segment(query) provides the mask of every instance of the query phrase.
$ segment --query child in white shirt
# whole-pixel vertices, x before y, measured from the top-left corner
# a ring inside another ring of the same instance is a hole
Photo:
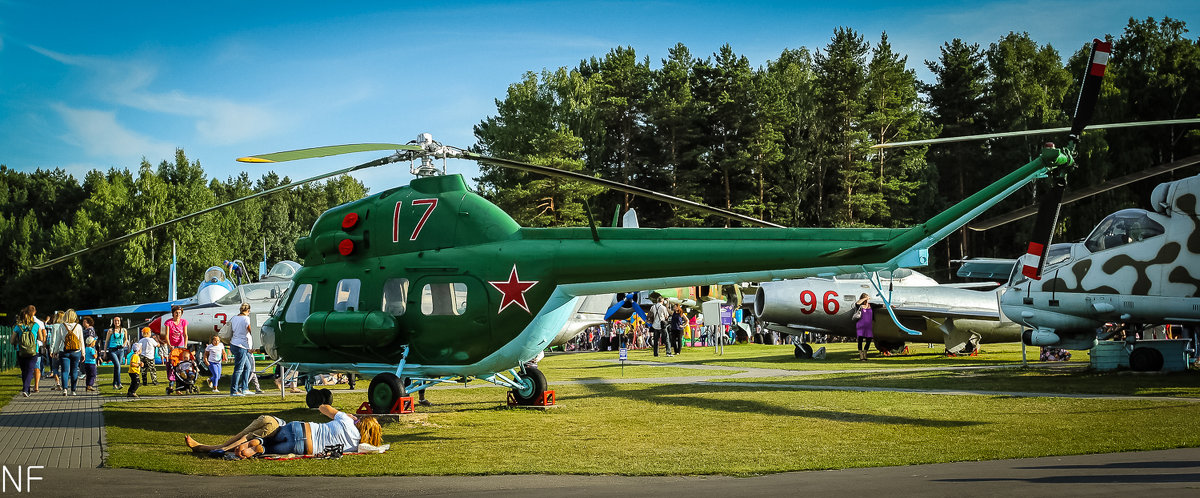
[[[141,383],[147,386],[147,372],[153,385],[157,385],[157,375],[155,359],[155,353],[159,345],[157,340],[152,335],[152,330],[148,327],[144,327],[141,332],[142,337],[134,348],[140,348],[140,352],[139,356],[141,363]]]
[[[209,368],[210,378],[209,380],[212,392],[219,393],[218,384],[221,374],[221,368],[222,364],[226,359],[226,348],[218,336],[214,335],[211,339],[211,343],[205,347],[205,361]]]

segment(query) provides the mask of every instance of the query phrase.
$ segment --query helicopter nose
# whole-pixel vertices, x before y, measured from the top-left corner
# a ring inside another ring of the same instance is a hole
[[[154,334],[160,334],[161,324],[163,317],[159,316],[152,320],[148,326]]]

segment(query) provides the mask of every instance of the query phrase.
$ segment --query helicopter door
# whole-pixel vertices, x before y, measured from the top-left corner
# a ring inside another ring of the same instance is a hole
[[[489,298],[482,282],[473,277],[464,275],[429,277],[419,279],[410,289],[407,311],[404,315],[404,321],[411,334],[411,347],[410,361],[426,364],[463,364],[477,361],[491,351],[491,329]]]

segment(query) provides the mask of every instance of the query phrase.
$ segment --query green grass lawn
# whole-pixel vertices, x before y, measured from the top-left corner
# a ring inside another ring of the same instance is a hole
[[[14,396],[18,396],[23,386],[22,383],[21,373],[19,368],[11,368],[0,372],[0,406],[6,405]]]
[[[960,397],[901,393],[806,391],[702,385],[606,384],[556,386],[560,407],[543,411],[504,408],[502,388],[442,389],[429,394],[436,405],[385,426],[384,439],[393,448],[384,455],[349,456],[337,461],[221,461],[194,456],[181,444],[185,432],[204,442],[216,442],[235,432],[260,413],[274,413],[288,420],[321,421],[319,413],[301,407],[299,394],[281,402],[277,397],[161,399],[106,404],[105,411],[109,457],[106,466],[198,474],[349,475],[390,475],[536,473],[661,475],[698,474],[748,475],[797,470],[911,464],[1169,448],[1200,445],[1200,433],[1180,427],[1194,427],[1200,404],[1180,401],[1130,401],[1056,398]],[[352,409],[360,401],[352,395],[334,399],[341,409]]]
[[[319,413],[303,407],[301,394],[246,397],[161,398],[105,404],[109,466],[197,474],[350,475],[459,475],[516,473],[663,475],[698,474],[749,475],[798,470],[912,464],[1200,446],[1200,431],[1195,430],[1200,403],[1181,400],[1130,400],[931,395],[910,393],[804,390],[790,387],[609,382],[623,377],[614,352],[549,355],[540,365],[551,382],[586,378],[591,384],[553,384],[560,406],[544,411],[505,408],[505,390],[485,384],[477,389],[448,386],[430,389],[429,399],[436,404],[384,427],[384,441],[394,446],[384,455],[349,456],[337,461],[222,461],[193,456],[181,443],[186,432],[203,442],[219,442],[264,412],[290,420],[324,421]],[[721,367],[718,371],[689,369],[677,365],[624,367],[624,377],[634,379],[680,375],[719,378],[746,366],[806,370],[846,370],[850,372],[770,380],[787,384],[898,385],[1018,391],[1090,392],[1190,395],[1198,389],[1195,374],[1151,376],[1013,369],[942,372],[862,372],[863,367],[887,368],[1019,363],[1019,353],[993,346],[978,358],[949,358],[920,354],[861,362],[844,357],[852,346],[834,344],[834,355],[814,368],[791,357],[791,346],[735,346],[716,358],[709,349],[687,349],[681,357],[658,359]],[[335,394],[334,404],[351,412],[366,398],[362,392]],[[651,360],[649,352],[631,351],[630,360]]]

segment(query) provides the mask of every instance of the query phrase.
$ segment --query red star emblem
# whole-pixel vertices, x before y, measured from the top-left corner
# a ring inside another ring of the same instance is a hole
[[[514,265],[507,281],[489,281],[488,283],[502,293],[502,297],[498,312],[498,314],[511,304],[516,304],[526,311],[530,312],[524,297],[524,293],[530,288],[535,285],[539,281],[519,281],[516,265]]]

